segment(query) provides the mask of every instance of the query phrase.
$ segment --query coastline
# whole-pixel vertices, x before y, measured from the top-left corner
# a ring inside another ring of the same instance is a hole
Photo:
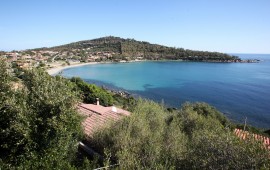
[[[87,65],[98,64],[101,62],[90,62],[88,63],[79,63],[70,65],[60,66],[55,67],[47,69],[46,68],[46,72],[50,75],[53,75],[58,73],[65,69],[70,68],[82,66]]]
[[[87,65],[98,64],[115,63],[114,62],[110,61],[108,62],[93,62],[83,63],[79,63],[68,65],[62,66],[58,66],[47,69],[46,70],[49,75],[53,75],[58,73],[65,69],[70,68],[82,66]],[[234,62],[228,61],[230,62],[218,61],[210,61],[212,60],[206,61],[196,61],[178,60],[137,60],[125,61],[121,61],[117,62],[116,63],[125,63],[137,62],[154,61],[170,61],[193,62],[201,62],[218,63],[257,63],[261,60],[255,59],[251,60],[243,60],[240,62]]]
[[[56,70],[56,72],[49,74],[51,75],[55,75],[65,69],[71,68],[74,67],[78,67],[86,65],[96,64],[115,63],[115,64],[122,63],[139,62],[137,61],[131,61],[127,62],[121,61],[116,62],[110,61],[106,61],[108,62],[98,62],[80,63],[74,63],[70,65],[60,66],[55,66],[55,68],[47,69],[49,70],[54,69],[52,70]],[[239,115],[235,112],[232,112],[226,108],[223,110],[219,110],[221,111],[232,120],[234,120],[234,122],[241,122],[242,119],[240,118],[235,118],[235,119],[229,116],[234,115]],[[120,94],[127,91],[124,89],[119,88],[121,89],[115,88],[117,89],[111,88],[110,88],[111,86],[104,84],[106,85],[101,84],[99,86],[108,90],[114,91],[116,93]],[[260,123],[253,122],[252,125],[258,127],[262,127],[266,128],[266,125],[261,126]],[[132,97],[135,93],[136,96],[140,96],[140,93],[138,93],[130,91],[126,93],[131,93]],[[98,66],[99,65],[94,65],[92,66],[85,66],[90,68]],[[156,62],[163,62],[164,60],[154,60]],[[179,62],[193,62],[191,61],[185,61],[177,60]],[[164,61],[172,61],[174,62],[176,60],[166,60]],[[94,83],[95,85],[95,82],[91,81],[89,81],[89,83]],[[222,66],[217,66],[222,68],[224,66],[220,65]],[[143,62],[147,62],[150,60],[147,60]],[[160,102],[160,100],[155,100],[158,102]],[[148,98],[149,100],[149,97],[145,97],[142,98]],[[165,98],[165,100],[167,104],[167,100]],[[256,64],[254,67],[257,67]],[[210,102],[209,101],[207,102],[211,104]],[[203,62],[199,62],[197,63],[201,63]],[[231,65],[230,68],[232,67]],[[245,68],[247,67],[242,67]],[[168,93],[167,91],[166,94]],[[250,66],[252,67],[254,66]],[[224,100],[223,98],[222,100]],[[217,105],[216,107],[218,107]],[[150,61],[151,63],[151,60]],[[237,66],[236,67],[237,69]],[[153,98],[152,99],[153,101]]]
[[[117,63],[123,63],[138,62],[142,62],[147,60],[133,60],[131,61],[126,61],[114,62],[110,61],[106,62],[96,62],[80,63],[72,64],[70,65],[58,66],[46,69],[46,72],[50,75],[54,75],[60,72],[65,69],[69,68],[78,67],[86,65],[102,64]]]

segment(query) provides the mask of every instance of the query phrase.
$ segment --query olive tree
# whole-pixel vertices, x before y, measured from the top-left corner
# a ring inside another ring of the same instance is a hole
[[[0,149],[0,161],[7,166],[27,166],[42,167],[47,165],[64,166],[69,167],[69,164],[73,158],[78,140],[82,133],[81,124],[82,119],[77,112],[76,105],[79,101],[77,95],[73,90],[73,86],[71,82],[60,77],[52,77],[42,70],[36,69],[26,71],[20,83],[22,88],[15,90],[12,86],[11,76],[8,72],[9,67],[7,67],[5,62],[0,60],[0,68],[0,91],[1,95],[0,100],[0,138],[1,142]]]

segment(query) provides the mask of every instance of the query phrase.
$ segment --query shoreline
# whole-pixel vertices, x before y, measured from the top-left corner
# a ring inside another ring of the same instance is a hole
[[[53,75],[57,74],[63,70],[69,68],[77,67],[86,65],[101,64],[118,63],[128,63],[137,62],[154,61],[174,61],[191,62],[200,62],[217,63],[257,63],[261,60],[255,59],[251,60],[243,60],[240,62],[231,62],[211,61],[196,61],[178,60],[139,60],[123,61],[115,62],[111,61],[103,62],[97,62],[79,63],[69,65],[61,66],[57,66],[52,68],[46,69],[46,71],[49,75]]]
[[[72,68],[77,67],[88,65],[100,64],[104,64],[119,63],[125,63],[138,62],[147,61],[145,60],[133,60],[131,61],[130,61],[126,62],[128,61],[122,62],[124,61],[116,62],[111,61],[103,62],[93,62],[83,63],[79,63],[68,65],[62,66],[58,66],[46,69],[46,71],[49,75],[53,75],[57,74],[63,70],[68,68]]]
[[[82,66],[86,65],[99,64],[121,63],[138,62],[138,61],[120,62],[116,62],[108,61],[106,62],[98,62],[80,63],[75,63],[70,65],[60,66],[60,65],[53,68],[48,69],[49,71],[53,70],[54,72],[49,75],[55,75],[65,69]],[[121,95],[130,95],[134,97],[134,95],[139,96],[143,98],[149,99],[148,97],[144,97],[141,95],[135,92],[128,91],[124,89],[118,89],[110,88],[110,86],[104,85],[99,85],[98,86],[102,87],[105,88],[105,89]],[[235,119],[229,116],[235,114],[230,112],[232,111],[218,109],[229,119],[233,122],[240,122],[237,118]],[[256,127],[261,128],[270,129],[264,125],[263,126],[259,125],[257,125],[261,123],[256,123],[256,120],[255,123],[249,124]],[[155,62],[162,62],[162,60],[158,60]],[[181,61],[177,60],[180,62],[188,62],[186,61]],[[156,100],[156,102],[160,102],[160,100]],[[176,61],[174,60],[168,60],[171,61]],[[213,106],[213,104],[209,103],[210,104]],[[175,107],[173,106],[171,105],[171,107]],[[92,66],[96,67],[94,65]],[[90,66],[88,67],[93,67],[91,66]],[[47,69],[46,71],[48,72]],[[97,85],[96,82],[95,84]],[[166,61],[168,61],[167,59]],[[89,83],[88,81],[87,83]],[[91,83],[93,83],[92,81]],[[151,100],[153,100],[152,98]]]
[[[79,63],[70,65],[60,66],[55,67],[47,69],[46,68],[46,72],[50,75],[54,75],[57,74],[63,70],[68,68],[72,68],[81,66],[88,65],[98,64],[101,62],[91,62],[87,63]]]

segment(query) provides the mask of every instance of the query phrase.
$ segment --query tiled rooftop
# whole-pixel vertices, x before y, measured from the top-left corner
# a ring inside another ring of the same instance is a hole
[[[95,130],[104,126],[111,121],[116,121],[120,119],[124,116],[129,116],[130,114],[131,113],[127,111],[113,106],[109,107],[105,107],[100,105],[88,104],[83,104],[83,103],[78,106],[78,108],[80,113],[86,116],[86,118],[82,124],[84,129],[85,134],[91,137]]]
[[[256,134],[252,134],[247,131],[245,131],[241,129],[235,129],[234,132],[238,137],[244,140],[251,135],[252,135],[253,138],[259,141],[262,141],[266,148],[268,148],[270,151],[270,138],[268,137],[263,136]]]

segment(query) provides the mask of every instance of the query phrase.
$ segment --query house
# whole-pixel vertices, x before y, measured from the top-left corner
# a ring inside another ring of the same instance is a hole
[[[249,133],[248,131],[245,131],[241,129],[237,129],[237,127],[234,131],[235,135],[244,140],[248,138],[249,137],[251,137],[258,141],[262,141],[262,142],[266,148],[270,150],[270,138],[268,137],[263,136],[256,134]]]
[[[27,69],[31,68],[32,65],[32,61],[30,60],[22,60],[24,61],[21,60],[19,61],[17,61],[17,62],[18,67],[25,69]]]
[[[23,55],[19,58],[23,60],[28,60],[32,59],[32,56],[28,54],[24,55]]]
[[[131,113],[125,110],[115,107],[116,106],[105,107],[99,104],[99,102],[97,99],[97,104],[85,104],[83,103],[79,104],[78,109],[80,113],[86,117],[83,123],[82,123],[84,131],[85,134],[89,137],[91,137],[95,131],[99,129],[100,128],[104,127],[104,126],[112,121],[116,121],[119,120],[125,116],[129,116]]]
[[[88,139],[92,137],[93,133],[97,130],[105,126],[109,123],[113,121],[117,121],[124,117],[125,116],[129,116],[131,113],[125,110],[115,107],[116,106],[105,107],[99,104],[99,101],[97,97],[97,103],[95,104],[88,104],[82,103],[77,106],[79,113],[85,116],[87,116],[86,117],[82,124],[83,128],[85,134]],[[92,149],[87,140],[86,140],[79,142],[79,152],[84,155],[84,153],[89,156],[93,158],[96,157],[100,160],[102,160],[103,156],[101,155],[93,149]]]
[[[10,53],[6,53],[6,57],[7,61],[12,62],[12,61],[16,61],[18,57],[18,53],[12,52]]]

